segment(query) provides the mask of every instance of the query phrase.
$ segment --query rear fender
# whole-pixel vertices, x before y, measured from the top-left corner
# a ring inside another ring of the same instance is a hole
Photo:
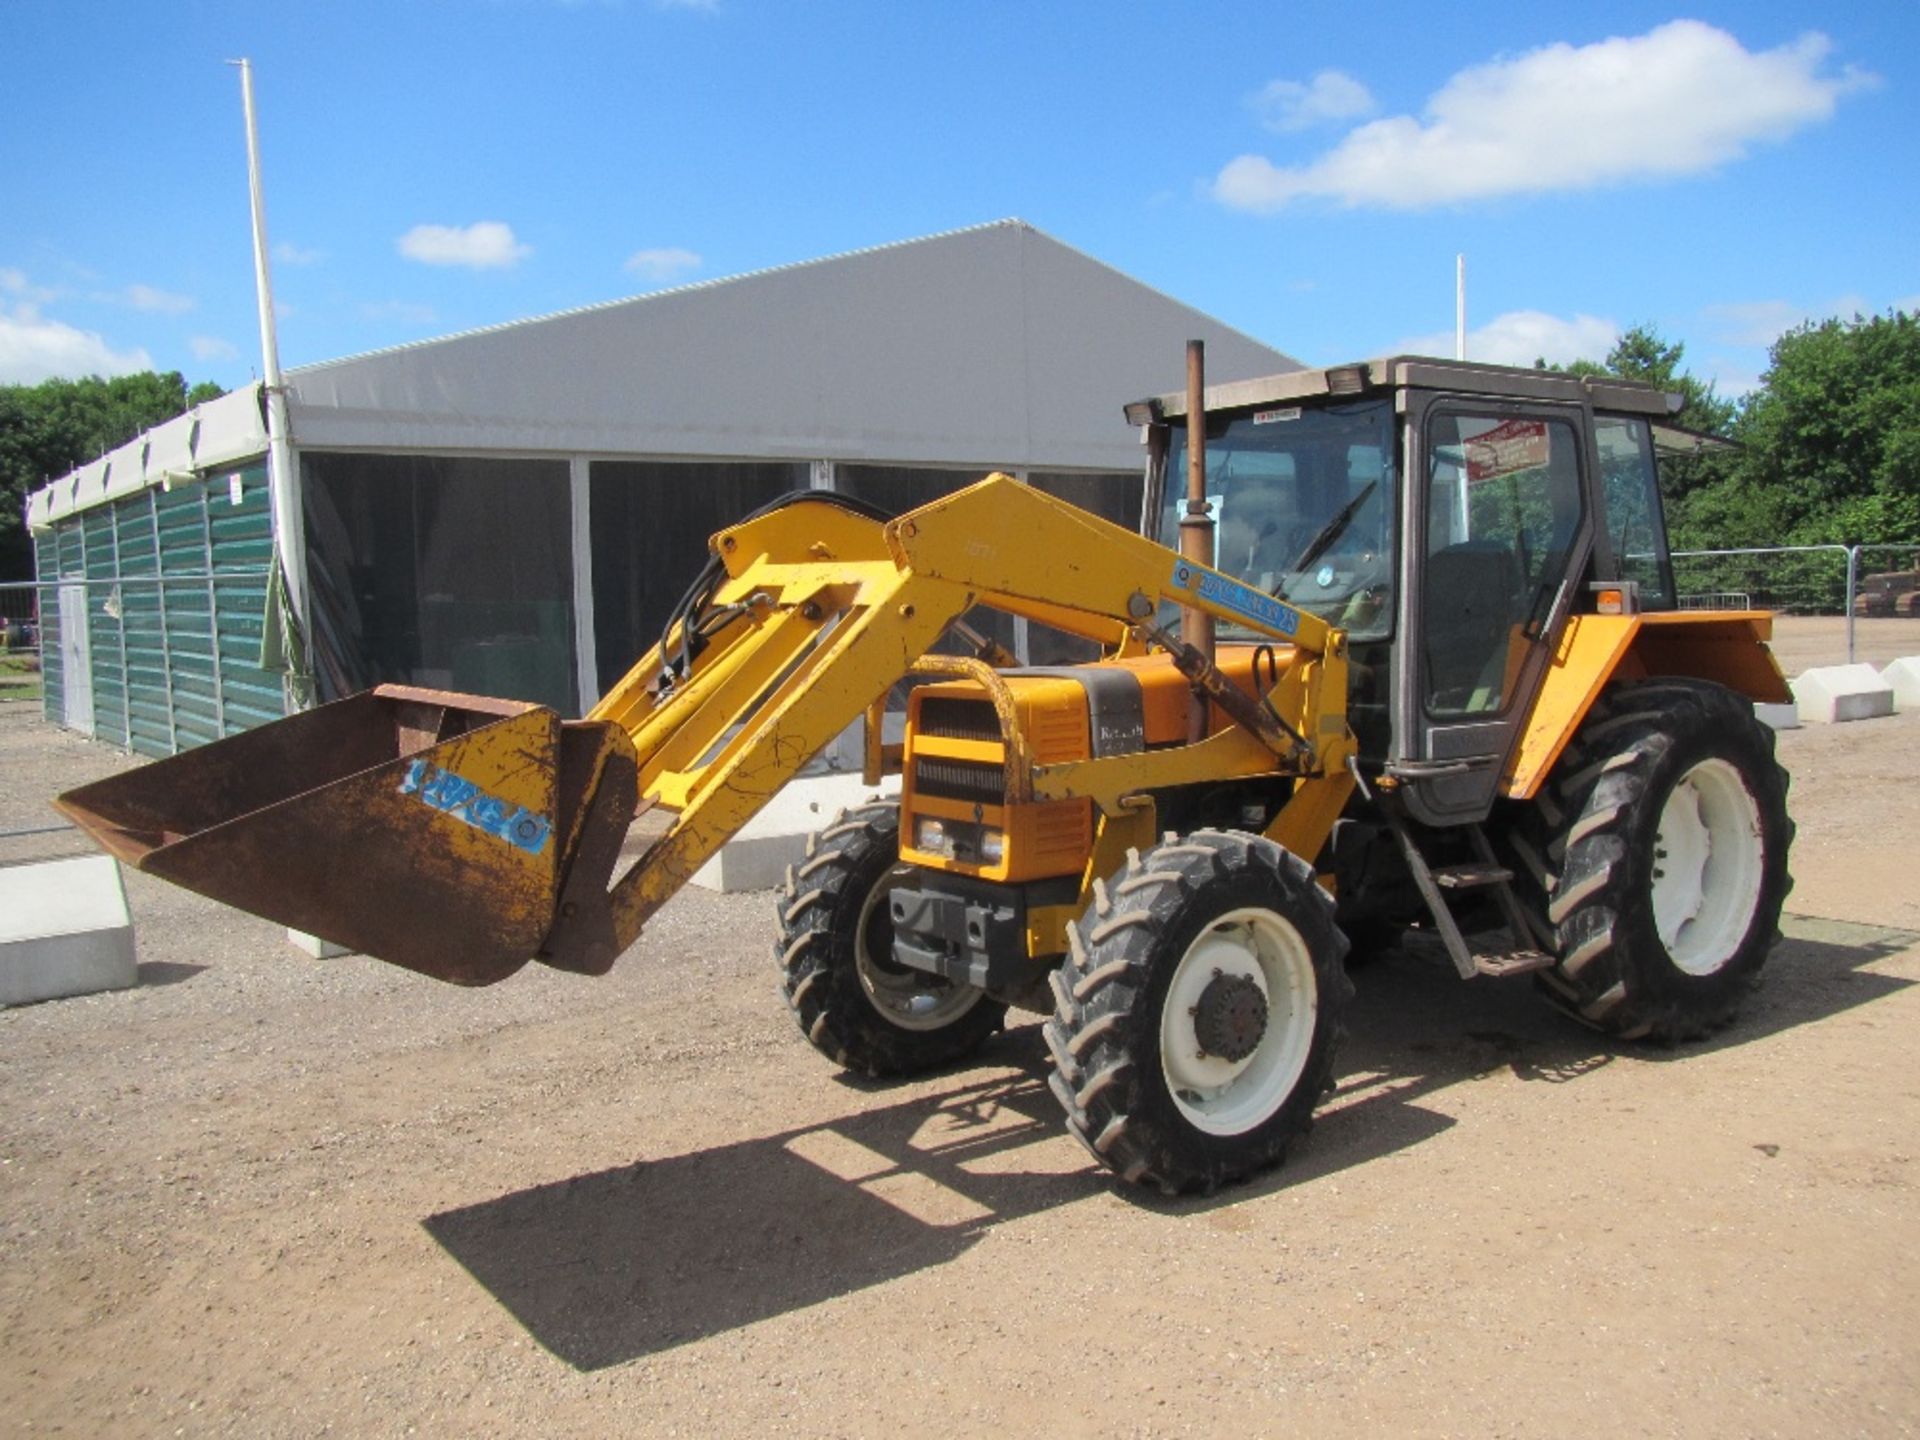
[[[1658,676],[1692,678],[1716,682],[1760,704],[1792,699],[1784,675],[1768,647],[1773,614],[1763,611],[1674,611],[1622,616],[1586,614],[1571,617],[1549,665],[1525,727],[1502,780],[1502,793],[1512,799],[1532,799],[1604,687],[1615,680],[1645,679]]]

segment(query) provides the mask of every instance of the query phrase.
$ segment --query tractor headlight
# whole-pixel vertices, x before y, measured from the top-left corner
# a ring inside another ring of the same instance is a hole
[[[1003,830],[987,828],[978,823],[930,817],[917,817],[914,823],[912,848],[922,854],[963,864],[998,865],[1005,856],[1005,835]]]
[[[937,818],[921,817],[916,820],[914,832],[914,848],[923,853],[950,860],[955,858],[955,836],[949,823]]]

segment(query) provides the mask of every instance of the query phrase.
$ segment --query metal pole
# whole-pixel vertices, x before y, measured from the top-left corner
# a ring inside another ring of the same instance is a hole
[[[1180,552],[1183,558],[1212,568],[1215,563],[1215,526],[1206,492],[1206,433],[1204,394],[1204,342],[1194,338],[1187,345],[1187,497],[1184,515],[1180,523]],[[1215,627],[1212,615],[1195,607],[1182,608],[1182,639],[1212,661],[1215,651]],[[1208,734],[1209,701],[1196,688],[1189,716],[1189,740],[1196,743]]]
[[[1847,644],[1847,660],[1849,664],[1855,662],[1855,608],[1858,560],[1862,546],[1854,545],[1847,548],[1847,575],[1845,607]]]
[[[253,244],[261,339],[268,442],[268,476],[276,551],[286,581],[287,599],[304,648],[309,631],[307,572],[303,535],[301,481],[293,459],[285,394],[278,354],[251,64],[246,58],[230,62],[240,69],[247,143]],[[308,668],[305,654],[294,656],[298,668]],[[288,701],[292,704],[294,687],[288,683]]]
[[[1465,260],[1464,252],[1456,255],[1456,361],[1466,361],[1466,303]]]

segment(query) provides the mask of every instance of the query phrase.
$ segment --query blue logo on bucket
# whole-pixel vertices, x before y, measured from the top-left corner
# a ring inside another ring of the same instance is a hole
[[[482,792],[476,784],[422,759],[413,759],[399,787],[400,793],[417,795],[422,803],[534,855],[539,855],[547,844],[552,828],[550,819]]]

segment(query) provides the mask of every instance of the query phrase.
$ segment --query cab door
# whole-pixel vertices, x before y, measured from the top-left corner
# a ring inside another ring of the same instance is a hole
[[[1493,802],[1506,757],[1517,742],[1554,637],[1568,614],[1595,540],[1588,495],[1590,416],[1580,407],[1438,396],[1410,410],[1407,421],[1406,577],[1396,670],[1396,761],[1410,813],[1431,825],[1482,819]]]

